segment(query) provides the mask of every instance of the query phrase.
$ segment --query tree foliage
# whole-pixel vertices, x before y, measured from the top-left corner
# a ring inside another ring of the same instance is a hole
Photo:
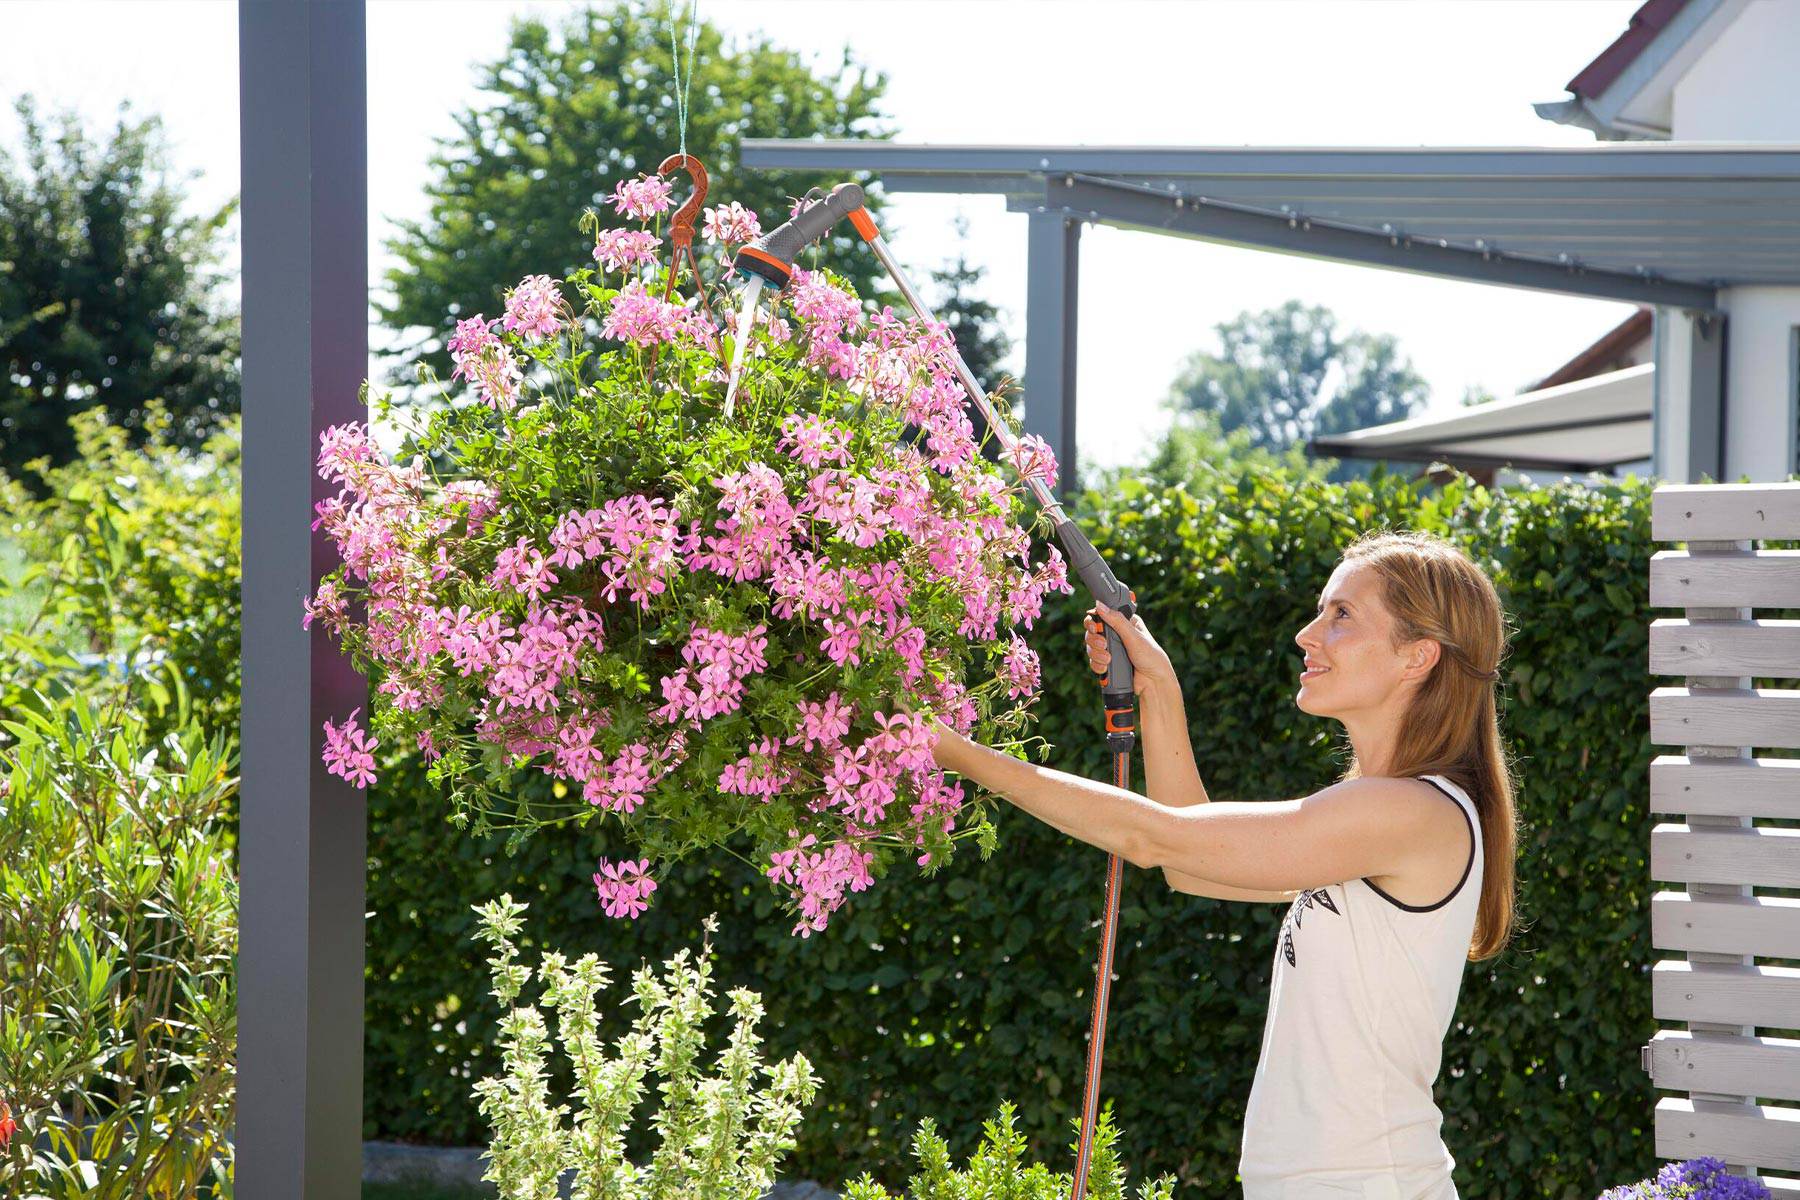
[[[1241,314],[1216,326],[1222,352],[1196,351],[1182,367],[1171,389],[1171,407],[1214,414],[1222,431],[1248,430],[1251,446],[1278,452],[1321,434],[1338,433],[1404,419],[1424,405],[1428,386],[1403,357],[1392,335],[1340,330],[1335,316],[1325,308],[1291,300],[1277,308]]]
[[[980,293],[984,272],[969,261],[967,251],[968,226],[966,217],[959,215],[953,224],[958,239],[956,256],[930,273],[937,292],[935,315],[947,328],[957,348],[977,383],[991,392],[1000,391],[1016,425],[1023,422],[1022,396],[1001,368],[1014,347],[1001,322],[1001,309]],[[985,437],[988,423],[971,404],[968,414],[985,457],[999,462],[999,441]]]
[[[483,103],[457,116],[458,136],[441,140],[432,162],[428,216],[402,222],[387,247],[401,262],[385,279],[393,299],[377,298],[376,311],[403,341],[386,352],[402,359],[389,384],[402,388],[413,382],[412,362],[423,356],[443,379],[452,372],[446,343],[451,318],[498,311],[502,288],[533,272],[565,277],[582,264],[576,222],[584,210],[600,206],[614,181],[653,170],[680,146],[671,32],[682,42],[683,76],[687,75],[687,7],[660,2],[582,9],[555,29],[534,18],[516,21],[503,54],[480,68]],[[702,20],[696,28],[686,145],[711,172],[710,203],[738,202],[757,211],[768,229],[786,218],[793,198],[842,179],[805,173],[748,171],[741,165],[739,144],[746,137],[886,137],[877,107],[886,79],[856,64],[847,52],[834,72],[821,72],[761,35],[728,46],[719,28]],[[879,266],[846,225],[817,256],[868,295],[874,294]],[[600,210],[605,224],[622,223],[609,205]]]
[[[930,273],[938,295],[936,315],[945,324],[962,356],[978,383],[991,390],[1001,384],[1004,362],[1013,351],[1013,343],[1001,323],[1001,309],[981,293],[985,273],[968,260],[968,219],[959,215],[953,225],[957,239],[957,255]]]
[[[197,447],[239,404],[239,320],[218,295],[221,236],[237,200],[199,218],[183,215],[184,190],[169,179],[159,117],[133,121],[123,105],[117,127],[103,145],[86,136],[72,113],[62,114],[57,133],[47,129],[30,94],[14,102],[24,132],[22,161],[0,149],[0,468],[11,472],[44,455],[55,465],[68,461],[77,448],[72,416],[99,407],[138,444],[144,440],[151,401],[159,400],[170,417],[169,436],[179,446]]]

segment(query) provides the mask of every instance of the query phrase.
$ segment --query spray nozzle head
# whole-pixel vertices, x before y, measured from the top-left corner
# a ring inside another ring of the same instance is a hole
[[[787,222],[741,248],[733,261],[739,269],[757,275],[779,288],[785,287],[791,277],[797,257],[806,247],[826,235],[837,222],[848,216],[864,240],[873,240],[877,231],[865,208],[865,192],[859,184],[849,182],[838,185],[822,199],[806,208]]]

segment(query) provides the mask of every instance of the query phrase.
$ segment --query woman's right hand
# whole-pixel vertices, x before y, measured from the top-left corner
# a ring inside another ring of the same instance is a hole
[[[1085,641],[1090,667],[1102,680],[1110,666],[1111,657],[1106,642],[1104,626],[1109,626],[1122,638],[1134,672],[1134,692],[1140,696],[1153,687],[1178,686],[1171,660],[1151,635],[1141,617],[1134,615],[1128,623],[1115,609],[1097,605],[1089,609],[1084,624],[1086,628]]]

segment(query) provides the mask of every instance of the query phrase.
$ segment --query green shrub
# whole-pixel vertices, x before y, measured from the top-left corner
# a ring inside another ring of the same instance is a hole
[[[661,973],[644,966],[634,973],[629,1000],[638,1013],[609,1049],[602,1040],[595,996],[611,984],[609,967],[592,953],[571,961],[560,953],[545,952],[535,973],[543,1005],[555,1015],[555,1042],[576,1077],[565,1104],[545,1079],[551,1033],[543,1011],[520,998],[535,972],[519,961],[518,940],[527,906],[505,896],[478,908],[480,939],[492,944],[492,992],[504,1010],[501,1025],[502,1071],[475,1084],[481,1112],[493,1126],[486,1179],[496,1184],[501,1200],[552,1200],[565,1173],[571,1174],[573,1200],[686,1200],[757,1200],[770,1186],[817,1084],[809,1061],[800,1053],[776,1064],[766,1061],[758,1028],[764,1014],[760,996],[740,987],[728,993],[733,1027],[708,1076],[700,1065],[709,1019],[715,1015],[711,940],[693,958],[685,948],[664,963]],[[653,1074],[660,1100],[652,1122],[657,1148],[641,1166],[625,1157],[626,1136]]]
[[[0,648],[10,657],[28,657],[46,668],[70,655],[112,655],[115,663],[180,663],[180,673],[156,685],[184,690],[206,728],[235,732],[238,718],[240,601],[239,438],[237,417],[229,418],[198,454],[184,451],[173,444],[166,415],[152,409],[145,419],[146,445],[134,449],[122,428],[106,423],[104,409],[91,409],[71,417],[80,455],[65,466],[36,466],[39,499],[19,481],[0,475],[0,540],[21,563],[8,571],[13,596],[0,598]],[[158,714],[147,713],[154,730],[170,728]]]
[[[1652,1092],[1634,1049],[1653,1031],[1648,985],[1647,655],[1648,484],[1493,493],[1461,483],[1435,491],[1384,475],[1339,486],[1266,473],[1213,479],[1202,492],[1130,482],[1081,501],[1081,520],[1141,600],[1147,621],[1181,670],[1200,770],[1217,798],[1266,799],[1301,795],[1332,780],[1348,757],[1328,726],[1292,706],[1298,653],[1292,642],[1345,543],[1374,526],[1426,528],[1448,535],[1493,571],[1518,630],[1503,687],[1508,732],[1521,769],[1521,937],[1501,959],[1469,967],[1438,1090],[1461,1188],[1495,1198],[1583,1195],[1652,1169]],[[697,939],[703,915],[716,910],[737,934],[718,948],[721,972],[766,996],[771,1053],[816,1053],[821,1100],[800,1128],[792,1175],[833,1182],[870,1170],[892,1188],[902,1184],[909,1131],[933,1117],[958,1156],[975,1149],[975,1119],[1011,1096],[1034,1156],[1060,1144],[1079,1099],[1105,857],[1010,809],[999,813],[999,849],[987,863],[967,856],[923,888],[875,890],[808,945],[791,942],[751,866],[728,858],[683,865],[666,878],[656,906],[628,927],[601,919],[585,882],[606,841],[539,837],[513,858],[453,834],[418,773],[392,770],[370,796],[369,971],[364,1117],[370,1134],[467,1144],[480,1136],[465,1079],[491,1067],[496,1025],[482,1010],[481,965],[441,950],[472,932],[470,905],[507,890],[532,902],[535,933],[558,946],[621,964],[660,959]],[[1234,1177],[1244,1106],[1259,1049],[1279,907],[1224,903],[1170,892],[1156,874],[1127,873],[1104,1087],[1119,1116],[1124,1158],[1215,1193]],[[1096,688],[1078,650],[1080,598],[1049,611],[1032,638],[1045,659],[1043,727],[1053,765],[1105,778]]]
[[[230,833],[235,804],[235,749],[229,732],[205,732],[206,715],[235,708],[235,665],[196,668],[178,656],[217,613],[169,617],[156,611],[160,596],[198,597],[203,581],[175,579],[199,546],[158,545],[159,510],[204,535],[212,528],[197,512],[181,518],[153,472],[178,465],[152,451],[136,478],[106,479],[104,462],[122,465],[132,457],[102,427],[84,422],[87,434],[100,439],[98,463],[53,473],[53,500],[15,512],[24,544],[53,550],[6,589],[0,660],[0,1097],[9,1103],[19,1128],[0,1154],[0,1194],[99,1198],[230,1196],[234,1116],[236,895]],[[235,579],[235,551],[218,575]],[[215,523],[236,525],[222,505]],[[116,497],[159,497],[140,505]]]
[[[846,1200],[1058,1200],[1073,1194],[1073,1173],[1056,1173],[1039,1163],[1025,1163],[1027,1143],[1016,1127],[1016,1106],[1003,1102],[996,1118],[985,1123],[983,1140],[971,1157],[967,1171],[954,1170],[947,1145],[930,1118],[923,1120],[913,1142],[913,1153],[920,1167],[899,1198],[866,1175],[846,1185]],[[1094,1200],[1124,1200],[1127,1194],[1127,1176],[1116,1150],[1118,1132],[1112,1123],[1110,1107],[1102,1110],[1096,1122],[1088,1177],[1083,1195]],[[1142,1181],[1136,1193],[1138,1200],[1172,1200],[1173,1177]],[[1078,1138],[1081,1123],[1078,1117],[1073,1123]]]

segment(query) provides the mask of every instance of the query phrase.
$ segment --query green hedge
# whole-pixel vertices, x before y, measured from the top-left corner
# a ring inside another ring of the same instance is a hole
[[[1141,598],[1145,617],[1182,672],[1198,760],[1214,797],[1264,800],[1301,795],[1334,779],[1345,753],[1332,728],[1292,706],[1298,650],[1292,645],[1343,545],[1370,527],[1426,528],[1451,536],[1493,571],[1518,630],[1504,685],[1507,729],[1522,772],[1521,892],[1526,931],[1503,958],[1468,969],[1438,1093],[1463,1195],[1581,1198],[1652,1169],[1652,1094],[1636,1051],[1653,1029],[1649,994],[1646,654],[1649,486],[1491,493],[1459,484],[1433,491],[1385,475],[1340,486],[1267,474],[1207,484],[1203,493],[1131,482],[1082,502],[1084,525]],[[827,934],[795,941],[750,866],[731,861],[688,866],[663,884],[650,913],[632,925],[601,918],[587,880],[603,844],[543,834],[512,858],[453,832],[422,782],[391,769],[371,801],[365,1122],[368,1135],[462,1144],[483,1140],[469,1085],[486,1071],[497,1013],[487,999],[469,906],[508,891],[532,904],[527,934],[573,954],[590,949],[623,966],[697,943],[705,914],[720,912],[720,980],[764,993],[772,1053],[807,1052],[825,1080],[792,1162],[794,1176],[837,1182],[867,1169],[892,1187],[905,1181],[909,1139],[920,1117],[933,1116],[962,1156],[1002,1098],[1015,1100],[1036,1156],[1061,1162],[1078,1102],[1105,859],[1009,809],[1000,814],[1000,848],[987,863],[969,852],[932,880],[889,878],[837,916]],[[1171,893],[1156,874],[1128,870],[1104,1088],[1116,1107],[1125,1158],[1143,1172],[1173,1171],[1203,1196],[1228,1193],[1261,1033],[1279,906],[1230,904]],[[1095,690],[1078,650],[1080,601],[1071,597],[1038,625],[1047,692],[1042,727],[1054,765],[1105,778]]]

